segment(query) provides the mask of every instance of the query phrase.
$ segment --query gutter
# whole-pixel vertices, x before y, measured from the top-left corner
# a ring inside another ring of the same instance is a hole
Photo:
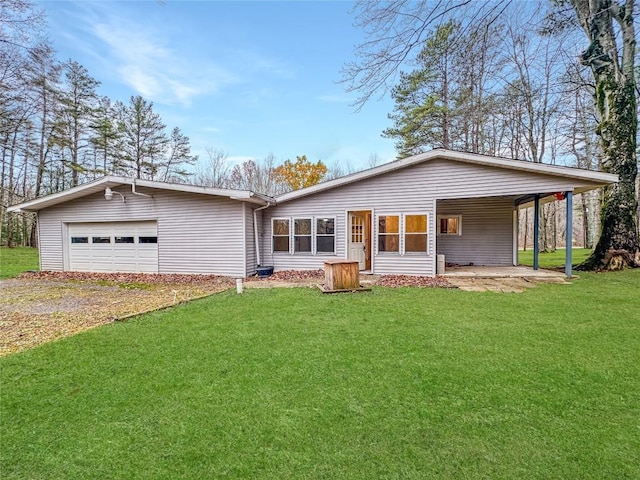
[[[256,252],[257,267],[261,267],[261,258],[260,251],[259,238],[257,220],[257,212],[265,209],[274,205],[268,201],[265,206],[260,207],[253,210],[253,216],[254,224],[253,222],[254,230],[254,237]]]

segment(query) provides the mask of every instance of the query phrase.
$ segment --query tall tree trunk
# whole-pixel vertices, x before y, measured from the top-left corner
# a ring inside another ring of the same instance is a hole
[[[582,62],[591,68],[596,84],[595,102],[600,116],[600,123],[597,131],[602,141],[603,149],[602,168],[605,172],[617,174],[620,178],[618,183],[605,187],[601,215],[601,235],[593,253],[579,268],[584,269],[621,269],[627,266],[640,267],[640,241],[638,237],[637,214],[638,201],[635,190],[635,183],[637,175],[636,140],[638,122],[636,104],[634,61],[636,43],[633,19],[634,0],[626,0],[623,6],[613,0],[570,0],[591,43],[582,56]],[[617,45],[614,21],[618,24],[622,38],[622,45]]]
[[[590,229],[588,211],[588,205],[586,196],[583,192],[581,195],[581,206],[583,226],[583,248],[592,248],[592,245],[590,245]]]

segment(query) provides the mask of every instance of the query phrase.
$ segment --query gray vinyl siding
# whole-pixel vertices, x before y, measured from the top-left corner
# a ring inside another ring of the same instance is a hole
[[[516,197],[528,194],[573,190],[574,187],[587,186],[588,182],[520,171],[445,160],[434,160],[406,168],[288,201],[266,210],[263,223],[265,234],[262,239],[264,264],[273,265],[276,270],[322,268],[325,257],[319,255],[272,253],[271,219],[316,216],[336,216],[336,257],[346,258],[346,215],[349,210],[373,210],[373,220],[374,230],[378,215],[391,215],[427,213],[429,224],[428,254],[406,255],[387,253],[376,254],[376,234],[372,239],[373,256],[372,267],[375,274],[390,274],[397,273],[435,276],[435,252],[436,200],[497,197],[509,197],[510,206]],[[501,260],[512,257],[512,230],[506,232],[507,224],[500,212],[496,221],[505,222],[498,227],[505,229],[504,238],[497,242],[495,249],[488,249],[488,255]],[[481,242],[490,242],[489,238],[482,236]]]
[[[63,271],[63,264],[62,223],[49,216],[49,212],[42,211],[38,213],[38,232],[39,236],[38,240],[40,260],[40,269],[44,271]]]
[[[436,238],[438,254],[444,254],[447,262],[465,265],[471,264],[482,265],[508,266],[513,265],[513,211],[515,207],[513,200],[499,197],[485,199],[446,200],[437,202],[437,215],[462,215],[461,229],[462,235],[440,235]]]
[[[402,171],[411,176],[416,176],[416,183],[432,186],[438,199],[487,197],[512,195],[519,196],[526,194],[549,193],[572,190],[583,186],[587,187],[592,185],[590,182],[516,170],[443,160],[434,160]]]
[[[277,270],[292,269],[308,269],[323,268],[326,258],[346,258],[346,235],[347,211],[372,210],[374,229],[378,215],[398,215],[404,213],[426,213],[429,217],[429,254],[400,255],[395,253],[372,255],[372,270],[378,274],[403,273],[429,276],[434,274],[434,226],[433,217],[435,213],[433,193],[418,186],[411,177],[400,171],[337,188],[291,201],[266,210],[263,223],[265,231],[263,246],[265,253],[265,260]],[[331,216],[336,218],[336,255],[321,255],[272,253],[271,218],[302,218],[310,216],[319,217]],[[371,246],[375,253],[375,234]]]
[[[257,264],[255,242],[254,225],[254,220],[253,216],[254,208],[250,205],[244,202],[245,239],[246,247],[245,259],[246,269],[245,276],[247,277],[255,274],[256,272]],[[260,212],[257,212],[258,218],[260,218]]]
[[[154,194],[154,199],[132,195],[131,187],[125,186],[113,190],[123,193],[127,199],[124,204],[118,194],[110,201],[106,201],[102,193],[96,194],[39,211],[39,225],[41,252],[41,269],[59,271],[64,269],[63,253],[64,239],[64,223],[83,222],[106,222],[156,220],[158,228],[158,273],[179,273],[212,274],[243,277],[246,271],[244,238],[246,226],[242,202],[219,197],[179,192],[138,188],[141,193]]]

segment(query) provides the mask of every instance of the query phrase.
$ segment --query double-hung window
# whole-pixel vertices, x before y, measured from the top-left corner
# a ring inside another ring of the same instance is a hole
[[[423,253],[427,252],[427,214],[406,214],[404,217],[404,253]]]
[[[335,254],[336,244],[336,235],[335,231],[336,223],[335,217],[292,217],[288,218],[272,218],[272,247],[274,253],[304,254],[311,255]]]
[[[312,233],[311,229],[312,223],[312,218],[296,218],[294,221],[294,253],[311,253],[311,247],[312,243],[311,241]]]
[[[315,251],[320,254],[331,253],[335,253],[335,218],[316,218],[315,245]]]
[[[401,255],[410,254],[427,253],[428,249],[428,218],[427,214],[415,214],[392,215],[380,215],[377,219],[377,241],[378,253],[393,253]]]
[[[283,252],[290,253],[290,223],[289,219],[273,219],[272,224],[272,235],[273,252]]]
[[[400,252],[400,215],[382,215],[378,217],[378,252]]]

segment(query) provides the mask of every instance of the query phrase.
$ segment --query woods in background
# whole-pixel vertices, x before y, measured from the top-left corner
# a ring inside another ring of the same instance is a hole
[[[0,182],[0,209],[1,241],[6,244],[33,245],[35,241],[35,224],[31,215],[6,214],[6,206],[63,190],[110,173],[145,179],[182,182],[198,158],[191,153],[189,138],[176,127],[169,131],[153,108],[153,103],[140,96],[132,96],[127,104],[100,96],[97,92],[100,82],[91,76],[87,69],[74,60],[60,61],[51,45],[40,38],[44,35],[44,16],[25,0],[3,0],[0,16],[0,152],[2,160]]]
[[[640,251],[638,207],[638,78],[634,0],[565,0],[530,2],[494,0],[488,2],[405,0],[374,2],[359,0],[354,7],[356,25],[364,30],[366,39],[355,48],[356,60],[345,64],[342,77],[348,91],[359,93],[358,106],[389,91],[396,105],[389,117],[394,123],[383,134],[395,139],[399,157],[441,147],[545,163],[596,169],[619,175],[619,182],[603,189],[598,221],[592,198],[584,198],[577,205],[585,219],[583,236],[589,244],[598,225],[602,231],[593,254],[581,267],[586,269],[640,267]],[[557,230],[555,207],[544,207],[540,246],[553,249],[558,239],[548,233]],[[526,237],[529,223],[525,212],[522,226]]]

